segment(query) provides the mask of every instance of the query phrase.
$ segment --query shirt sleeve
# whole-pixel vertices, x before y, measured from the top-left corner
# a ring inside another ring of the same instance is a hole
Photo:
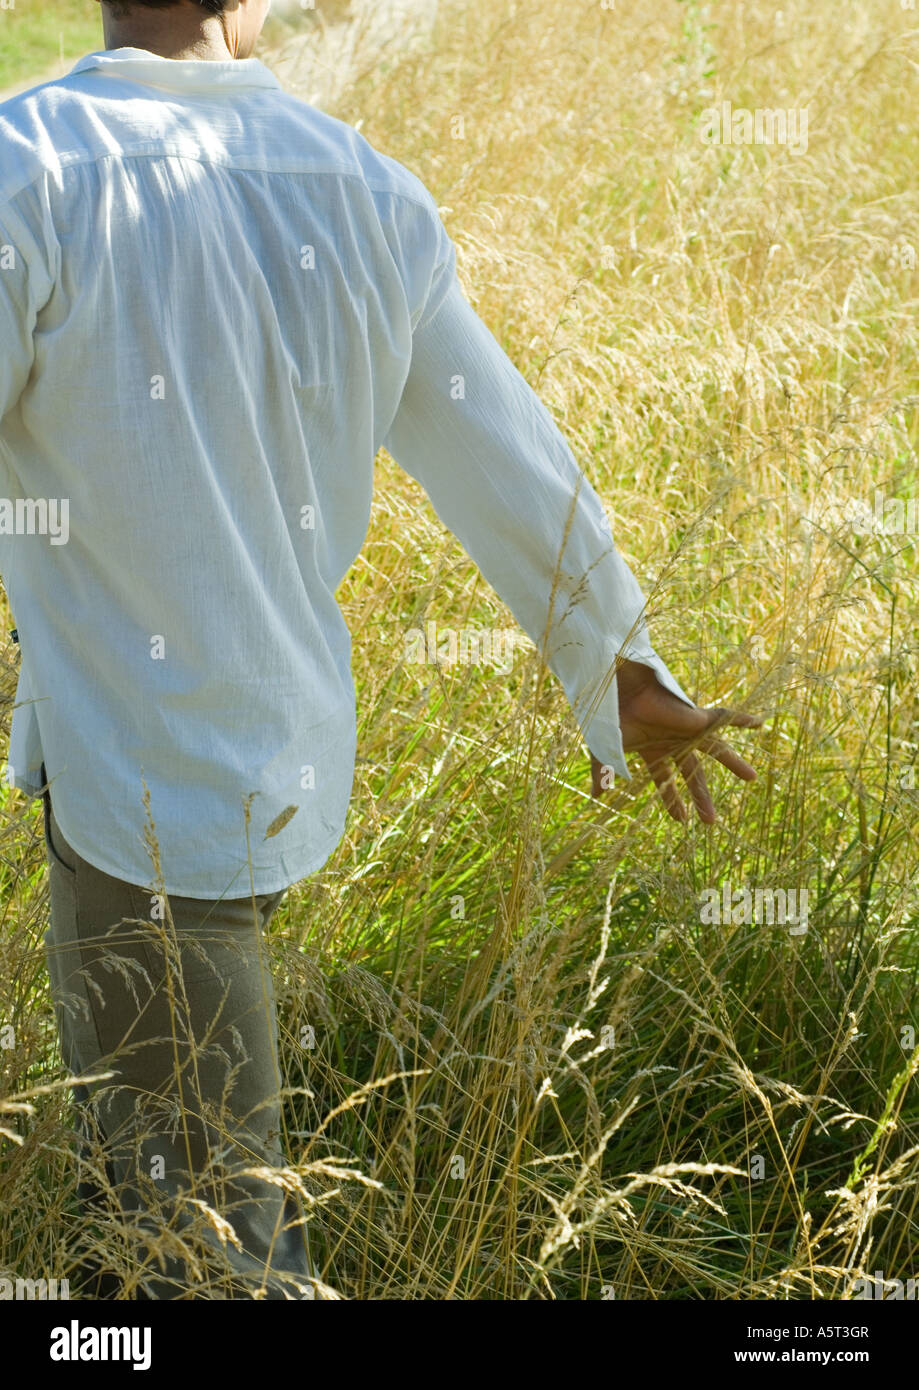
[[[590,752],[622,777],[630,777],[623,753],[614,668],[617,653],[652,668],[663,686],[689,705],[693,704],[651,646],[643,615],[645,599],[634,576],[616,548],[604,509],[548,411],[465,298],[456,275],[455,256],[443,246],[427,303],[415,326],[411,364],[401,401],[384,445],[399,465],[422,485],[440,519],[450,529],[539,650],[560,682]]]

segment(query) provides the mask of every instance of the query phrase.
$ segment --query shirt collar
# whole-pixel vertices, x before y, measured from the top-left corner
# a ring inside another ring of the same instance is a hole
[[[141,83],[178,90],[206,92],[221,89],[260,87],[281,90],[279,79],[257,58],[217,60],[170,59],[136,47],[123,47],[117,49],[95,51],[78,60],[71,69],[69,75],[91,70],[98,70],[110,76],[132,79]]]

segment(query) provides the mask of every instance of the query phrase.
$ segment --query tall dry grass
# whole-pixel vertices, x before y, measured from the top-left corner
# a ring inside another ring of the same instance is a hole
[[[410,626],[507,628],[513,621],[409,479],[382,456],[370,536],[339,597],[353,632],[361,755],[347,835],[324,870],[292,890],[270,933],[280,997],[290,1163],[312,1193],[312,1244],[325,1282],[349,1298],[847,1298],[859,1274],[919,1275],[917,1029],[917,537],[857,533],[844,515],[852,500],[916,496],[917,130],[913,119],[919,20],[892,0],[749,7],[732,4],[471,0],[441,6],[431,34],[371,52],[328,108],[417,172],[441,203],[469,298],[553,413],[612,518],[617,540],[647,587],[655,646],[702,703],[742,703],[769,716],[765,733],[741,739],[762,774],[748,789],[713,774],[722,817],[714,828],[669,823],[641,778],[591,802],[587,760],[556,682],[541,680],[535,653],[504,675],[480,666],[411,667],[402,660]],[[25,1100],[0,1156],[1,1266],[66,1274],[77,1240],[66,1103],[39,945],[47,910],[39,820],[15,793],[3,797],[0,1016],[14,1024],[15,1045],[0,1052],[2,1093]],[[809,108],[808,151],[705,145],[701,112],[725,98],[738,108]],[[724,884],[808,888],[809,930],[701,921],[701,891]],[[92,1238],[130,1283],[126,1245],[104,1229]],[[300,77],[287,49],[284,80],[315,95],[315,69]]]

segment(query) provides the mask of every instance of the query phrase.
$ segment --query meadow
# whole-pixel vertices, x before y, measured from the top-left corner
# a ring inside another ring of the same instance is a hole
[[[557,682],[523,645],[508,672],[478,662],[406,662],[406,633],[421,626],[502,631],[515,623],[412,480],[381,453],[369,538],[338,596],[353,635],[360,753],[347,832],[325,868],[291,889],[269,935],[279,995],[290,1176],[309,1194],[313,1250],[329,1288],[354,1299],[850,1299],[865,1276],[901,1281],[919,1275],[919,877],[918,536],[915,529],[919,272],[919,17],[895,0],[737,5],[731,0],[443,0],[429,33],[360,60],[327,108],[416,172],[438,199],[468,298],[549,409],[606,507],[617,542],[644,585],[654,645],[699,704],[737,705],[765,718],[733,741],[760,772],[749,787],[711,767],[718,823],[669,821],[644,775],[591,800],[589,760]],[[41,950],[48,909],[40,808],[4,788],[0,809],[0,1272],[72,1273],[80,1240],[89,1240],[130,1292],[139,1270],[113,1225],[83,1232],[76,1214],[68,1103]],[[702,911],[727,888],[808,890],[807,930]],[[712,114],[797,112],[797,142],[712,139]],[[259,52],[297,92],[314,91],[289,55],[311,32],[268,36]],[[5,647],[2,737],[15,693],[16,647]],[[43,6],[83,19],[96,5]]]

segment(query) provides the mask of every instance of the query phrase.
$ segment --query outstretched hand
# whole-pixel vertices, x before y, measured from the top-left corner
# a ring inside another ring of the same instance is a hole
[[[698,753],[710,755],[743,781],[754,781],[756,770],[719,737],[717,730],[726,727],[760,727],[762,719],[733,709],[690,707],[660,684],[652,668],[627,660],[619,665],[616,674],[623,748],[627,752],[638,752],[648,767],[668,814],[677,821],[686,821],[688,813],[676,785],[677,771],[681,774],[702,822],[711,823],[718,818]],[[591,753],[592,795],[598,799],[609,784],[604,775],[604,765]]]

